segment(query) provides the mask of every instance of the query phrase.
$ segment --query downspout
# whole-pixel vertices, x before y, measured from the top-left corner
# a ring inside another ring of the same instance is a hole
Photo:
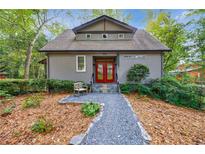
[[[163,52],[161,52],[160,56],[161,54],[161,76],[162,78],[164,74],[163,67]]]

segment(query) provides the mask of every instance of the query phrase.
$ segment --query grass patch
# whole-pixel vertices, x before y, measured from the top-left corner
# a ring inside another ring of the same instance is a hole
[[[42,133],[47,133],[53,130],[53,125],[43,117],[41,117],[32,125],[31,129],[33,132]]]
[[[35,108],[39,106],[40,106],[40,102],[43,100],[43,96],[40,94],[35,94],[27,98],[23,101],[22,106],[24,108]]]
[[[100,110],[100,104],[94,103],[95,102],[90,102],[88,103],[82,104],[81,111],[85,116],[95,116]]]

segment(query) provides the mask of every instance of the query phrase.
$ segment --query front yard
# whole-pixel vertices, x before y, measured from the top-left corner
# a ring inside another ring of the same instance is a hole
[[[40,105],[34,108],[33,107],[29,108],[23,108],[22,103],[25,99],[31,96],[32,94],[17,96],[11,101],[0,104],[0,110],[1,112],[6,108],[13,106],[11,114],[6,116],[0,116],[0,144],[68,144],[69,140],[74,136],[86,131],[88,127],[92,120],[92,118],[84,116],[81,112],[81,105],[77,104],[66,104],[60,105],[57,101],[62,98],[69,94],[52,94],[42,93],[43,99],[40,103]],[[45,133],[39,133],[32,131],[32,125],[41,117],[42,117],[49,121],[52,125],[53,129],[49,132]]]
[[[130,94],[125,95],[130,101],[133,108],[140,120],[143,124],[146,130],[152,139],[151,144],[205,144],[205,112],[183,107],[180,107],[166,103],[165,102],[144,96],[142,97],[135,93]]]

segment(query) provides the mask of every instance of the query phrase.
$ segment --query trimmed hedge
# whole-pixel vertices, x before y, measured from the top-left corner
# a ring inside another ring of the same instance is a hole
[[[12,95],[16,95],[29,93],[36,92],[44,92],[48,90],[52,92],[72,92],[73,90],[73,85],[74,81],[64,80],[55,80],[37,79],[32,79],[28,80],[20,79],[7,79],[5,80],[0,80],[0,88],[2,91],[6,91],[8,94]]]
[[[74,81],[66,80],[48,80],[48,89],[52,92],[73,92],[73,87]]]

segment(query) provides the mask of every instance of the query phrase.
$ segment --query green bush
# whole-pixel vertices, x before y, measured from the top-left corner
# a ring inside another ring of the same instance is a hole
[[[163,78],[154,81],[148,85],[138,85],[138,92],[143,95],[148,95],[156,98],[161,99],[175,105],[190,107],[192,108],[199,109],[203,106],[202,97],[199,92],[199,88],[195,87],[197,86],[189,85],[182,85],[181,83],[174,79],[170,78]]]
[[[147,66],[140,64],[133,64],[135,65],[131,67],[127,74],[127,80],[131,82],[137,82],[137,83],[146,78],[149,74],[149,68]]]
[[[0,87],[1,91],[0,92],[0,96],[5,94],[16,95],[29,93],[38,92],[46,92],[49,88],[51,92],[73,92],[73,85],[74,81],[66,80],[54,80],[36,79],[25,80],[21,79],[7,79],[5,80],[0,80]]]
[[[126,83],[124,84],[120,84],[120,89],[121,93],[127,94],[130,93],[138,91],[137,90],[137,84],[134,84]]]
[[[73,92],[73,87],[74,81],[66,80],[48,80],[48,87],[51,92]]]
[[[0,80],[0,89],[4,91],[6,91],[9,93],[7,94],[14,95],[24,94],[28,93],[35,92],[45,91],[46,89],[46,84],[47,84],[46,80],[40,79],[33,80],[33,79],[28,80],[18,79],[7,79],[5,80]]]
[[[81,111],[84,115],[89,116],[95,116],[100,110],[100,105],[96,103],[91,102],[89,103],[82,104]]]
[[[32,125],[31,130],[35,132],[42,133],[47,133],[53,130],[53,127],[51,123],[44,118],[42,117],[41,117]]]
[[[23,101],[22,106],[24,108],[32,108],[30,107],[34,108],[40,106],[40,105],[41,100],[42,102],[43,96],[39,94],[35,94],[27,98]]]

